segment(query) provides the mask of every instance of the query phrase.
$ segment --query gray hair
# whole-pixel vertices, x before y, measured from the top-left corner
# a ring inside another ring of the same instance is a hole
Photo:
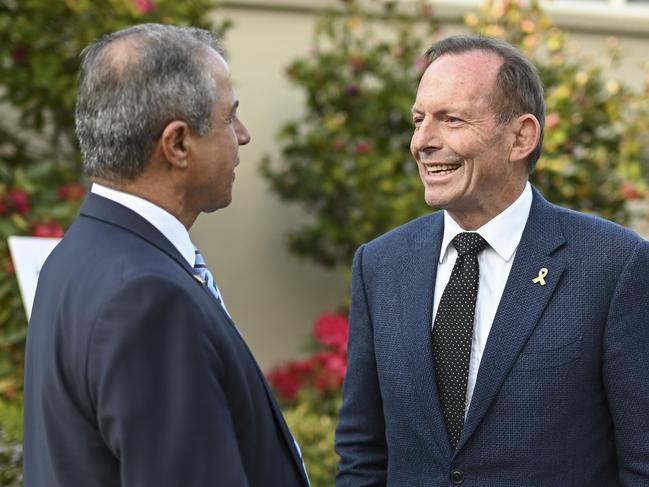
[[[527,113],[533,114],[537,119],[540,125],[540,136],[538,144],[528,157],[528,171],[532,172],[541,154],[544,135],[545,113],[544,90],[537,70],[532,62],[515,48],[506,42],[501,40],[484,36],[457,35],[445,38],[431,46],[425,54],[429,65],[444,54],[456,55],[472,51],[484,51],[493,53],[500,57],[503,61],[496,78],[495,106],[500,112],[498,116],[498,123],[503,124],[507,123],[517,116]]]
[[[212,128],[212,109],[217,97],[215,82],[206,66],[207,52],[211,49],[224,56],[223,47],[213,34],[203,29],[156,24],[141,24],[106,35],[83,50],[75,114],[75,130],[83,158],[86,174],[113,181],[132,180],[141,174],[167,124],[174,120],[183,120],[200,135],[206,135]]]

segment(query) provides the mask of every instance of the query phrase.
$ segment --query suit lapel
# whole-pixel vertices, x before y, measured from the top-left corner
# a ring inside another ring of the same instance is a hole
[[[533,201],[529,217],[518,248],[486,345],[480,366],[474,392],[459,445],[458,450],[466,443],[483,418],[541,316],[562,274],[565,264],[560,257],[553,257],[552,253],[565,242],[556,210],[534,190]],[[539,282],[533,282],[543,268],[547,269],[544,286]]]
[[[194,270],[171,242],[144,218],[126,207],[113,201],[90,192],[80,210],[80,214],[86,217],[98,219],[117,226],[126,231],[136,234],[167,255],[181,267],[193,278]],[[262,382],[272,410],[273,415],[284,438],[288,445],[298,469],[306,485],[309,484],[302,466],[302,460],[299,456],[292,437],[284,420],[283,416],[253,355],[243,338],[242,343],[254,364]],[[233,321],[218,305],[218,312],[222,318],[236,328]],[[197,281],[193,279],[200,288],[215,302],[213,294]]]
[[[401,326],[405,347],[403,351],[408,355],[407,359],[411,364],[412,381],[420,392],[429,391],[429,395],[416,402],[415,406],[419,409],[416,413],[437,443],[440,450],[451,456],[451,450],[437,392],[436,379],[433,362],[432,339],[432,317],[434,288],[444,228],[442,212],[437,212],[424,220],[422,231],[414,234],[409,243],[408,253],[396,267],[394,282],[400,283],[402,314],[406,320]],[[396,317],[395,322],[399,323],[402,318]]]

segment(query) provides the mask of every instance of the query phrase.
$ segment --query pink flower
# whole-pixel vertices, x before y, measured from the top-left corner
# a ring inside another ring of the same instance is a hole
[[[347,366],[347,362],[346,357],[335,352],[320,352],[314,356],[314,361],[318,364],[316,377],[313,385],[318,392],[333,391],[337,390],[342,386],[344,379]]]
[[[346,352],[348,337],[348,331],[349,327],[347,317],[342,314],[334,314],[324,313],[318,319],[314,327],[314,335],[318,341],[324,345],[329,346],[340,352]]]
[[[357,144],[355,149],[357,154],[361,154],[360,155],[369,153],[371,151],[373,147],[371,143],[364,141],[362,141]]]
[[[23,215],[28,213],[30,209],[28,196],[23,190],[15,189],[8,192],[8,198],[9,206],[18,213]]]
[[[347,365],[347,361],[346,356],[333,352],[322,352],[316,355],[318,362],[322,365],[323,369],[333,377],[341,382],[341,384],[345,376]]]
[[[552,128],[558,125],[559,124],[561,119],[559,114],[555,112],[551,113],[546,116],[545,124],[547,128]]]
[[[142,14],[153,12],[156,8],[156,7],[155,3],[151,0],[136,0],[134,1],[136,9]]]

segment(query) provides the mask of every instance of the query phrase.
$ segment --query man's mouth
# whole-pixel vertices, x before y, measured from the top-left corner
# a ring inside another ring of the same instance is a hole
[[[444,175],[452,173],[460,167],[460,164],[424,164],[424,168],[426,172],[426,175],[432,176],[433,175]]]

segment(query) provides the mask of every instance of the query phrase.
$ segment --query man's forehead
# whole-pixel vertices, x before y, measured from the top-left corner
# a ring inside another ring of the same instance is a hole
[[[464,72],[468,75],[474,74],[478,74],[482,76],[494,76],[502,65],[504,61],[500,56],[493,52],[482,50],[473,50],[460,53],[448,53],[441,56],[430,64],[427,70],[450,70],[456,72]]]
[[[458,54],[445,54],[441,56],[428,66],[422,77],[417,94],[428,97],[433,94],[443,96],[443,93],[456,97],[464,93],[470,98],[474,98],[479,93],[492,92],[499,69],[503,61],[496,53],[474,50]]]

